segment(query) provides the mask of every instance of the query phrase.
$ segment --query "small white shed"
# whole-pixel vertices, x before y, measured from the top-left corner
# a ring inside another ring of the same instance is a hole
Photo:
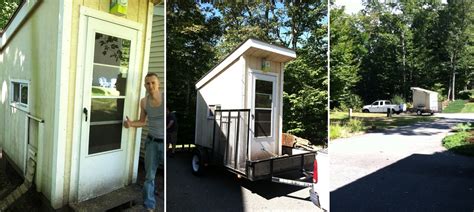
[[[413,93],[413,107],[416,108],[422,108],[425,110],[432,112],[437,112],[438,110],[438,94],[437,92],[424,89],[417,87],[412,87],[411,89]]]
[[[228,112],[229,117],[240,119],[232,123],[227,121],[228,125],[236,125],[241,129],[236,131],[220,132],[232,140],[237,137],[246,138],[235,142],[229,142],[230,147],[225,151],[233,154],[226,153],[227,157],[238,158],[240,165],[235,166],[243,166],[246,160],[256,160],[268,158],[282,154],[282,119],[283,71],[285,63],[295,58],[297,53],[293,50],[254,39],[249,39],[244,42],[199,80],[196,85],[197,92],[195,144],[212,149],[215,126],[214,115],[219,116],[214,110],[225,110],[232,109],[249,111],[243,116],[244,112],[237,114]],[[220,114],[224,117],[227,111]],[[223,124],[222,121],[216,124]]]

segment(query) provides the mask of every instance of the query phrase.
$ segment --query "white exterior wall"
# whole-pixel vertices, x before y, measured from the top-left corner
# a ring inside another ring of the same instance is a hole
[[[195,142],[196,144],[211,148],[212,146],[213,120],[206,117],[209,109],[208,105],[221,105],[221,109],[251,109],[253,101],[252,81],[254,72],[276,76],[276,85],[275,89],[276,95],[275,103],[277,104],[273,114],[276,114],[273,121],[274,141],[254,141],[251,134],[249,141],[251,146],[249,147],[252,160],[267,158],[269,157],[269,151],[276,155],[281,155],[281,144],[282,122],[283,116],[282,112],[283,97],[282,93],[283,89],[283,63],[271,61],[269,71],[265,73],[260,71],[262,58],[250,56],[241,56],[238,60],[233,63],[213,79],[197,91],[196,126],[196,135]],[[261,150],[263,145],[266,151]]]
[[[438,111],[438,94],[435,92],[427,92],[415,89],[413,91],[413,105],[415,108],[419,105],[423,105],[428,109],[435,110],[433,111]]]
[[[274,112],[277,116],[274,116],[275,120],[273,120],[273,128],[275,133],[274,138],[275,140],[271,142],[261,141],[252,141],[250,138],[250,150],[251,160],[264,159],[270,156],[268,152],[262,150],[262,147],[276,155],[281,155],[282,148],[281,147],[282,142],[281,138],[282,130],[282,125],[283,113],[282,109],[283,99],[283,64],[278,62],[270,61],[270,70],[267,72],[270,74],[276,75],[276,90],[277,96],[274,103],[278,104]],[[247,69],[247,79],[250,83],[252,80],[252,76],[251,71],[260,71],[262,66],[262,58],[249,56],[251,57],[247,57],[248,64]],[[247,106],[249,109],[252,105],[252,97],[251,93],[254,92],[250,86],[248,89],[249,97],[247,102]]]
[[[10,84],[10,79],[16,79],[27,80],[30,82],[29,89],[29,113],[40,118],[44,119],[43,150],[45,154],[39,155],[42,162],[36,166],[41,168],[41,172],[35,174],[41,176],[41,182],[34,182],[43,188],[43,192],[46,197],[51,199],[52,178],[52,161],[54,152],[53,148],[54,135],[55,91],[56,87],[55,82],[56,78],[58,26],[59,5],[57,1],[47,0],[43,0],[24,24],[11,39],[9,43],[4,47],[4,51],[0,53],[0,78],[1,88],[0,111],[0,145],[6,153],[20,169],[24,169],[25,152],[26,146],[26,112],[21,110],[16,109],[10,106],[11,95]],[[31,142],[33,146],[37,147],[38,143],[38,123],[34,121],[30,121],[30,130],[32,133]]]
[[[235,61],[209,82],[197,91],[196,125],[196,134],[195,143],[210,148],[212,145],[213,119],[207,119],[208,105],[221,105],[221,109],[245,109],[244,101],[246,97],[245,94],[246,82],[244,78],[245,74],[243,70],[245,70],[245,60],[243,57],[239,57],[239,59]]]

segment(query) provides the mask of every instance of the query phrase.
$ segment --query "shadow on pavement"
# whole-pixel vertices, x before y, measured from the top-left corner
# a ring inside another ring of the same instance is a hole
[[[331,192],[331,211],[461,211],[472,212],[474,208],[474,158],[456,155],[449,152],[441,152],[431,155],[413,154],[393,164],[357,180],[336,190]]]
[[[391,135],[395,134],[404,135],[423,135],[428,136],[438,134],[441,132],[433,131],[426,131],[425,127],[426,128],[430,128],[430,130],[442,130],[449,129],[456,124],[465,122],[470,120],[464,119],[454,119],[440,118],[439,120],[431,122],[420,122],[415,124],[404,126],[399,127],[391,129],[382,130],[378,131],[382,133],[385,135]]]
[[[244,178],[239,178],[234,174],[224,169],[213,166],[209,167],[204,175],[197,177],[192,174],[191,169],[191,153],[178,153],[173,158],[167,157],[167,211],[245,211],[247,205],[254,201],[245,198],[255,198],[243,194],[244,190],[247,190],[258,195],[257,200],[261,197],[263,201],[284,196],[297,199],[303,199],[292,195],[290,193],[303,189],[299,187],[275,183],[273,183],[269,180],[251,181]]]
[[[239,180],[232,174],[221,169],[210,167],[203,176],[197,177],[192,174],[191,169],[191,153],[178,153],[172,158],[168,157],[166,162],[167,166],[167,183],[166,187],[167,193],[167,211],[244,211],[243,206],[243,201],[239,184]]]

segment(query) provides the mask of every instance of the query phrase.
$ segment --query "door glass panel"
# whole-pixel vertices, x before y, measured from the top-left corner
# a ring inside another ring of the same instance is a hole
[[[129,55],[131,42],[128,40],[98,33],[95,34],[94,60],[91,87],[91,103],[89,145],[89,154],[92,154],[121,148],[121,144],[122,124],[126,91],[126,86],[129,63]]]
[[[255,137],[268,137],[272,136],[272,104],[273,86],[273,82],[270,81],[256,80],[255,93]]]
[[[89,137],[90,141],[88,154],[93,154],[102,152],[116,149],[120,149],[121,142],[116,142],[121,140],[122,124],[115,124],[93,125],[90,126],[90,132]]]
[[[117,121],[121,121],[123,116],[124,103],[124,99],[106,98],[92,98],[91,103],[91,122]]]

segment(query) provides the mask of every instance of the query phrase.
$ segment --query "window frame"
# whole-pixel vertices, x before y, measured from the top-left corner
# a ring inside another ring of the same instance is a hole
[[[10,79],[10,106],[11,106],[24,111],[27,112],[29,112],[30,95],[30,80],[14,79]],[[21,102],[22,97],[22,93],[21,91],[23,87],[27,86],[27,94],[26,100],[27,98],[27,102],[26,104]],[[14,89],[14,83],[19,84],[19,101],[15,101],[14,98],[14,94],[15,90]]]

